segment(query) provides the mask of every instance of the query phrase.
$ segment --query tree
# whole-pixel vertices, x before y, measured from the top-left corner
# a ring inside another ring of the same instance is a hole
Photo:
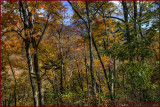
[[[68,1],[69,3],[72,7],[75,12],[82,21],[83,19],[83,23],[84,23],[88,33],[89,41],[89,45],[90,59],[90,68],[92,83],[92,92],[93,92],[92,94],[95,99],[96,99],[96,87],[94,73],[93,66],[93,62],[92,47],[92,39],[93,41],[92,34],[91,35],[92,31],[91,25],[95,16],[97,13],[97,12],[99,9],[104,3],[104,2],[100,5],[98,9],[92,14],[90,8],[89,10],[89,5],[93,4],[92,3],[87,1],[84,3],[82,1],[82,5],[85,5],[86,9],[85,7],[86,13],[86,18],[85,18],[78,12],[77,7],[73,6],[75,5],[69,1]],[[84,9],[83,7],[82,9]],[[84,14],[83,12],[82,14]]]
[[[48,21],[50,17],[54,20],[54,15],[60,16],[58,14],[59,9],[60,10],[62,10],[62,6],[60,2],[56,2],[54,5],[53,2],[39,2],[35,1],[33,5],[31,2],[25,2],[21,1],[17,2],[9,2],[5,3],[4,1],[4,8],[6,8],[6,4],[7,5],[11,3],[18,6],[19,3],[19,9],[18,8],[14,8],[18,10],[19,10],[19,15],[16,13],[12,15],[15,15],[19,18],[17,19],[19,23],[15,23],[17,24],[16,26],[20,25],[21,23],[24,25],[21,30],[20,28],[16,29],[16,27],[12,28],[10,28],[12,29],[4,32],[9,32],[13,31],[17,33],[21,38],[24,41],[25,45],[26,56],[28,60],[28,65],[30,77],[33,92],[34,100],[34,105],[36,106],[40,105],[44,105],[42,91],[40,71],[39,72],[38,61],[37,50],[40,42],[44,34],[48,24]],[[36,32],[35,30],[37,22],[42,20],[44,19],[39,18],[38,14],[36,11],[39,6],[40,9],[40,6],[44,8],[45,9],[47,13],[47,17],[46,22],[40,36],[39,37],[37,35],[38,31],[39,33],[39,27]],[[30,49],[31,49],[30,44],[32,43],[34,51],[36,51],[33,53],[34,59],[34,64],[32,63],[32,59]],[[38,89],[38,93],[36,89],[36,84],[34,79],[33,78],[34,73],[33,70],[33,64],[37,81]],[[57,8],[57,10],[49,10],[56,6]],[[45,5],[50,6],[48,7],[52,6],[52,8],[46,8],[46,6]],[[7,9],[11,10],[9,12],[13,10],[9,8],[8,8]],[[38,100],[38,96],[36,95],[39,95],[39,103]],[[5,11],[4,14],[6,14]],[[36,39],[37,37],[39,38],[37,39]],[[43,4],[41,3],[45,3]],[[58,4],[58,8],[57,6]]]
[[[1,102],[2,106],[83,106],[87,106],[91,105],[96,106],[125,106],[117,102],[125,102],[127,106],[153,106],[158,105],[159,96],[157,94],[159,90],[159,79],[158,75],[159,67],[159,30],[159,1],[122,1],[118,2],[106,1],[70,1],[66,2],[54,1],[2,1],[2,20],[1,25],[2,29],[1,38]],[[139,104],[127,103],[128,102],[139,102]],[[150,104],[146,104],[140,102],[150,102]],[[105,103],[108,102],[116,102],[117,103]],[[72,6],[73,13],[70,11]]]

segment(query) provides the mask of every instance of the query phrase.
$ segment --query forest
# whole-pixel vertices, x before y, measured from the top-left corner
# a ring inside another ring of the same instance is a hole
[[[1,2],[1,86],[1,106],[158,106],[159,104],[159,1],[84,1],[48,1],[43,0],[23,1],[19,0],[11,1],[2,1]]]

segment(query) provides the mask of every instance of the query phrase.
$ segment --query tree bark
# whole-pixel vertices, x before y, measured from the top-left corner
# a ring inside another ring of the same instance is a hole
[[[8,57],[8,59],[9,65],[11,69],[13,76],[15,84],[14,89],[14,99],[15,103],[14,101],[16,107],[17,104],[17,99],[16,94],[17,82],[15,75],[15,72],[14,72],[10,61]]]
[[[34,105],[35,106],[39,106],[38,99],[38,93],[36,88],[36,84],[33,75],[34,77],[33,66],[32,59],[30,51],[30,47],[29,44],[30,44],[28,39],[26,39],[25,42],[25,47],[27,60],[28,64],[29,72],[30,80],[32,88],[33,95]]]
[[[73,4],[69,1],[68,2],[72,7],[73,9],[80,19],[82,19],[86,27],[89,39],[89,46],[90,60],[90,68],[91,76],[92,88],[91,86],[92,90],[92,97],[96,99],[96,87],[94,73],[93,60],[92,45],[92,37],[91,32],[92,32],[91,28],[91,24],[95,16],[100,8],[104,3],[105,2],[102,3],[93,15],[94,16],[90,16],[89,8],[88,1],[85,1],[86,7],[86,15],[87,15],[86,19],[81,16],[83,15],[80,15],[78,11],[74,8]],[[97,103],[93,104],[96,105],[96,104]]]
[[[135,1],[133,1],[134,9],[134,26],[135,38],[137,35],[137,30],[136,26],[137,20],[137,2]]]
[[[63,61],[62,48],[62,42],[61,33],[63,28],[63,24],[61,27],[57,32],[58,32],[59,40],[59,54],[61,67],[60,68],[60,98],[61,106],[63,106],[62,96],[63,92],[63,72],[64,74],[63,68],[64,64],[63,66]]]
[[[39,106],[38,99],[38,93],[36,88],[36,84],[33,75],[34,77],[33,66],[32,59],[30,51],[30,38],[29,40],[28,35],[26,32],[25,35],[26,39],[22,39],[25,41],[25,48],[27,60],[29,71],[30,80],[32,88],[33,95],[34,105],[35,106]],[[29,25],[27,24],[29,24],[29,20],[26,18],[28,17],[26,13],[26,9],[22,1],[19,1],[19,9],[21,20],[23,17],[23,21],[22,19],[24,26],[24,30],[26,31],[27,30]],[[21,14],[22,12],[23,16],[22,18]]]
[[[89,45],[90,59],[90,70],[91,74],[92,86],[92,94],[93,96],[92,97],[96,99],[96,87],[94,73],[93,59],[92,45],[92,38],[91,31],[92,33],[91,28],[91,22],[90,18],[89,11],[88,1],[86,1],[86,9],[88,24],[88,28],[87,26],[88,30],[87,28],[88,32],[87,30],[89,38]],[[96,103],[95,104],[96,106]]]
[[[144,1],[139,1],[140,10],[139,11],[139,21],[138,19],[139,25],[138,23],[139,27],[139,31],[141,36],[142,39],[143,37],[142,31],[141,27],[142,19],[141,20],[142,16],[142,8],[143,10],[141,3],[142,2]]]
[[[61,78],[60,82],[61,80],[60,85],[60,90],[62,94],[63,92],[63,60],[62,51],[62,47],[61,38],[59,34],[59,39],[60,37],[59,41],[60,40],[59,46],[60,44],[59,49],[60,47],[59,51],[60,49],[60,59],[61,61],[60,60],[61,64]]]
[[[99,103],[101,100],[101,92],[103,95],[103,91],[101,86],[101,82],[100,73],[100,69],[97,67],[98,70],[96,70],[96,75],[98,79],[99,83],[98,92],[99,90]]]
[[[104,13],[103,12],[103,17],[105,28],[105,33],[107,37],[107,41],[109,50],[110,50],[110,46],[109,35],[107,33],[107,27]],[[113,77],[113,72],[111,70],[111,54],[109,54],[109,68],[108,66],[109,74],[109,79],[111,80],[115,79]],[[112,82],[111,85],[112,98],[115,98],[113,97],[114,89],[114,84]],[[107,49],[106,46],[105,49]],[[105,41],[104,40],[104,42],[105,42]]]
[[[106,81],[109,91],[111,101],[114,101],[112,93],[111,87],[108,80],[108,76],[104,65],[100,55],[97,47],[95,42],[94,38],[92,38],[94,46],[98,55],[98,57],[102,66],[105,77]]]
[[[116,61],[114,57],[113,66],[114,66],[113,69],[113,75],[114,77],[112,78],[116,79],[116,69],[115,71],[116,67],[115,69],[116,63]],[[113,95],[114,101],[116,97],[116,83],[114,81],[114,86]]]
[[[84,63],[85,61],[85,67],[86,75],[87,87],[88,99],[89,101],[89,95],[90,97],[89,90],[89,86],[88,75],[88,71],[87,60],[86,47],[86,42],[84,37],[84,46],[85,52],[84,57],[85,55]]]
[[[78,71],[78,75],[79,81],[78,81],[80,86],[82,90],[83,93],[83,86],[82,77],[80,71],[78,63],[77,65]]]
[[[42,85],[41,77],[39,69],[38,58],[38,57],[37,53],[38,55],[37,51],[36,42],[34,38],[32,38],[32,43],[34,50],[34,55],[33,53],[34,61],[34,67],[37,81],[38,91],[39,95],[38,93],[39,97],[38,95],[39,99],[39,106],[43,106],[44,104],[44,100],[43,96],[44,98],[43,94]]]
[[[125,21],[126,35],[127,42],[129,42],[129,44],[132,38],[130,34],[128,20],[128,9],[127,5],[125,1],[122,1],[123,11]]]

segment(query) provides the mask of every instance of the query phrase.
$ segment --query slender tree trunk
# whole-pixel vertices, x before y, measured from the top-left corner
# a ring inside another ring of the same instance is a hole
[[[15,95],[10,94],[8,100],[8,105],[9,107],[15,97],[13,96]],[[18,99],[18,98],[17,97],[17,99]]]
[[[113,64],[113,77],[115,81],[116,79],[116,57],[114,55]],[[116,82],[114,82],[114,86],[113,90],[114,88],[113,92],[114,102],[116,98]],[[115,34],[113,34],[114,39],[115,38]],[[116,42],[115,39],[114,42]]]
[[[63,72],[64,74],[63,67],[63,61],[62,48],[62,44],[61,33],[60,35],[61,31],[58,32],[59,38],[59,49],[60,55],[59,53],[60,57],[60,62],[61,66],[60,71],[61,72],[60,75],[60,98],[61,106],[63,106],[62,96],[63,92]]]
[[[27,8],[26,10],[26,6],[24,6],[23,1],[19,1],[19,6],[20,10],[19,8],[20,14],[22,13],[23,14],[23,18],[22,16],[20,17],[24,19],[22,20],[24,25],[25,37],[28,39],[24,39],[25,43],[25,48],[28,65],[29,71],[30,80],[32,88],[33,95],[34,105],[35,106],[39,106],[38,99],[38,93],[36,87],[36,83],[33,77],[34,75],[33,68],[32,59],[30,51],[30,39],[28,37],[28,33],[27,35],[26,31],[28,28],[29,27],[29,23],[32,24],[28,21],[30,21],[26,12]]]
[[[15,75],[15,72],[14,72],[10,61],[8,57],[8,59],[9,65],[11,69],[13,76],[15,84],[14,89],[14,99],[15,103],[14,101],[16,107],[17,104],[17,99],[16,94],[17,82]]]
[[[83,87],[82,78],[79,68],[78,63],[77,65],[78,70],[78,74],[79,78],[78,76],[79,80],[79,84],[83,92]]]
[[[78,65],[77,63],[78,72],[79,78],[79,84],[82,90],[81,101],[82,99],[81,103],[82,101],[82,107],[84,105],[83,100],[84,96],[84,92],[83,89],[84,91],[83,86],[83,78],[81,74],[82,70],[81,69],[81,73]]]
[[[38,99],[38,93],[36,87],[36,83],[33,77],[34,75],[33,68],[32,57],[31,56],[29,44],[30,44],[27,38],[25,41],[25,47],[27,60],[28,64],[29,72],[30,80],[32,88],[33,95],[34,105],[35,106],[39,106]]]
[[[142,27],[141,29],[142,23],[142,18],[141,20],[142,16],[142,13],[143,9],[142,5],[144,4],[140,4],[144,2],[143,1],[139,1],[139,7],[140,5],[139,10],[140,8],[139,13],[139,21],[138,19],[139,25],[138,23],[139,27],[139,32],[141,36],[142,40],[144,37],[142,33]],[[144,57],[142,55],[141,58],[142,62],[144,59]]]
[[[103,16],[105,28],[105,33],[107,37],[107,41],[109,50],[110,50],[110,46],[109,35],[107,33],[107,27],[105,17],[103,12]],[[115,79],[113,77],[113,72],[111,70],[111,54],[109,54],[109,68],[108,66],[109,72],[109,78],[110,80],[113,79],[111,80]],[[113,95],[114,91],[114,83],[111,83],[111,88],[112,96],[114,99]],[[106,47],[104,48],[107,49]],[[107,45],[103,45],[105,46]],[[104,40],[104,42],[105,42],[105,41]]]
[[[106,42],[104,38],[103,37],[103,41],[104,49],[107,50]]]
[[[4,105],[5,106],[7,106],[7,100],[5,98]]]
[[[142,9],[141,2],[142,2],[144,1],[139,1],[140,10],[139,11],[139,21],[138,19],[139,25],[138,23],[139,27],[139,31],[141,36],[142,39],[143,37],[142,31],[141,27],[142,19],[141,20],[142,16]]]
[[[127,5],[125,1],[122,1],[123,11],[125,22],[126,36],[127,42],[129,42],[130,44],[130,42],[133,37],[133,36],[130,35],[129,27],[128,20],[128,9]]]
[[[137,2],[135,1],[133,1],[134,9],[134,26],[135,38],[137,35],[137,30],[136,26],[137,20]]]
[[[94,46],[98,55],[98,57],[102,66],[105,77],[107,85],[109,90],[110,98],[112,102],[114,101],[112,93],[111,87],[108,80],[108,76],[104,65],[103,63],[100,55],[98,49],[94,40],[94,38],[92,38]]]
[[[113,67],[114,65],[113,69],[114,68],[113,72],[114,70],[113,75],[114,77],[112,78],[116,79],[116,69],[115,71],[116,61],[114,57]],[[113,95],[115,101],[116,95],[116,83],[114,81],[114,86]]]
[[[61,83],[60,81],[60,88],[62,94],[63,92],[63,60],[62,51],[61,42],[61,38],[60,40],[60,52],[61,64],[61,81],[60,79]]]
[[[93,59],[92,45],[92,38],[91,31],[92,33],[91,28],[91,22],[89,14],[89,10],[88,1],[86,1],[86,9],[88,24],[88,30],[87,28],[88,32],[89,40],[89,45],[90,59],[90,70],[91,74],[92,86],[92,94],[93,96],[92,97],[96,99],[94,100],[98,99],[96,97],[96,87],[94,73]],[[96,103],[95,104],[96,106]]]
[[[56,90],[57,94],[56,92],[57,98],[57,106],[60,106],[60,98],[59,93],[60,93],[58,88],[58,84],[57,81],[58,83],[57,78],[57,72],[55,72],[55,88],[57,89],[54,89],[54,86],[53,89],[54,90]]]
[[[86,48],[86,44],[85,46],[86,42],[84,37],[84,43],[85,55],[84,54],[85,57],[84,62],[85,60],[85,65],[86,75],[87,87],[88,99],[89,101],[89,95],[90,97],[89,90],[89,85],[88,76],[88,72],[87,59]]]
[[[39,99],[39,105],[42,106],[44,105],[44,100],[43,96],[44,98],[43,94],[42,85],[41,77],[39,69],[38,58],[38,57],[37,53],[38,55],[37,51],[36,42],[34,38],[32,38],[32,43],[34,50],[35,51],[33,56],[34,58],[34,67],[37,81],[38,90],[39,96],[38,95]]]
[[[109,91],[111,102],[115,101],[114,100],[113,95],[113,87],[112,83],[111,86],[108,80],[108,78],[105,67],[102,60],[100,55],[98,49],[94,40],[94,38],[92,38],[93,43],[95,48],[98,55],[98,57],[102,66],[104,73],[106,81]],[[105,32],[107,36],[107,39],[109,48],[110,50],[110,47],[109,44],[110,46],[109,42],[109,38],[107,34],[107,29],[105,21],[104,15],[103,13],[103,17],[105,25]],[[111,71],[110,65],[111,59],[111,55],[109,55],[109,61],[110,59],[109,64],[109,75],[112,76]],[[106,43],[104,43],[105,48],[106,50]],[[103,41],[105,42],[104,38]]]
[[[99,103],[101,100],[101,92],[103,94],[102,88],[101,85],[101,81],[100,74],[100,70],[97,66],[98,72],[96,69],[96,75],[98,79],[99,83],[99,88],[98,86],[99,94]]]

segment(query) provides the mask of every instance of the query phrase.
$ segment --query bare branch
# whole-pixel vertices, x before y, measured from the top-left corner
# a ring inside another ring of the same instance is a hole
[[[123,19],[116,17],[109,15],[111,16],[106,16],[104,12],[104,9],[102,7],[101,10],[102,8],[101,12],[103,15],[102,16],[106,18],[109,18],[118,19],[118,20],[123,22],[124,24],[125,21]],[[100,12],[99,15],[101,15]]]
[[[50,83],[51,84],[53,85],[53,81],[51,81],[47,75],[44,76],[46,76],[46,78]],[[46,70],[45,68],[45,73],[46,74]]]
[[[103,1],[103,3],[99,6],[94,14],[93,13],[92,20],[93,20],[95,16],[98,12],[98,10],[107,2]]]
[[[81,20],[82,19],[86,26],[87,26],[87,22],[85,20],[74,7],[70,1],[67,2],[71,5],[72,8],[78,16]]]
[[[7,31],[2,33],[2,37],[5,33],[14,32],[16,32],[24,41],[24,38],[21,33],[21,32],[16,31],[18,30],[11,29],[13,30]]]
[[[50,15],[48,15],[46,23],[42,33],[39,39],[37,45],[36,43],[36,47],[38,47],[41,40],[47,27],[49,18]]]
[[[126,22],[122,19],[117,17],[111,16],[105,16],[105,18],[112,18],[117,19],[123,22]]]
[[[46,71],[41,75],[41,80],[43,76],[46,75]]]

